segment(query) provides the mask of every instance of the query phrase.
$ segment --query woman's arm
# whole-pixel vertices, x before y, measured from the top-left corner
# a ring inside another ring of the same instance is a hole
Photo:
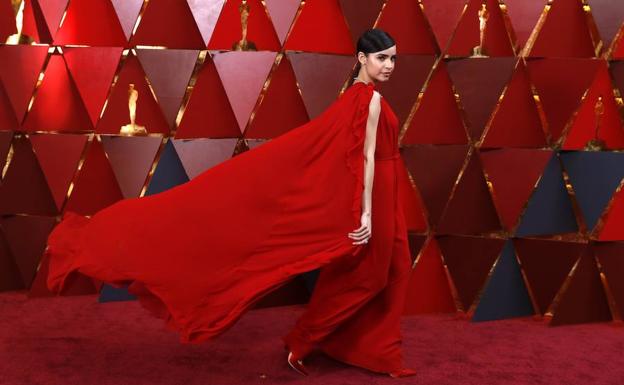
[[[354,244],[366,243],[371,236],[372,190],[374,177],[376,137],[379,118],[381,108],[380,101],[381,95],[375,90],[370,102],[366,130],[366,135],[364,143],[364,188],[362,194],[362,207],[361,226],[352,233],[348,235],[355,240]]]

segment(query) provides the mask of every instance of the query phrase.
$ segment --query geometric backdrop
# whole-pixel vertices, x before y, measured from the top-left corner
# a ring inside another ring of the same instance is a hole
[[[318,116],[344,89],[355,63],[355,40],[365,29],[375,26],[387,31],[396,39],[398,56],[393,77],[378,87],[399,118],[401,126],[400,149],[408,172],[400,178],[414,264],[405,313],[457,312],[475,322],[530,315],[557,324],[620,320],[624,314],[624,152],[624,8],[619,0],[221,0],[25,0],[0,0],[0,42],[21,29],[20,44],[0,45],[0,290],[27,289],[31,296],[50,296],[46,287],[47,261],[41,259],[48,234],[67,209],[89,215],[121,199],[154,194],[190,180],[210,167],[257,146]],[[263,299],[257,307],[307,302],[315,274],[306,273]],[[64,295],[100,293],[100,301],[128,299],[128,293],[77,274]],[[130,123],[129,98],[136,95],[136,122],[146,133],[121,134],[121,127]],[[483,57],[473,57],[473,48],[480,44],[479,11],[484,3],[488,13],[483,39]],[[235,49],[242,39],[242,20],[248,49]]]

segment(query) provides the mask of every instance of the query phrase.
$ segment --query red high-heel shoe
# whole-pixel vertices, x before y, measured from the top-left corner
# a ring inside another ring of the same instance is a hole
[[[287,360],[288,364],[296,371],[305,376],[308,376],[308,372],[304,365],[303,364],[302,360],[298,360],[294,359],[293,353],[289,352]]]
[[[411,376],[415,375],[418,373],[414,370],[409,368],[403,368],[389,373],[388,374],[393,378],[399,378]]]

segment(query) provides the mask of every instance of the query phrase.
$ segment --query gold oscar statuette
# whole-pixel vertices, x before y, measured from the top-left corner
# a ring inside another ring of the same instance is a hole
[[[257,51],[256,45],[251,41],[247,41],[247,34],[248,18],[250,11],[250,7],[246,0],[242,0],[240,5],[239,10],[241,17],[241,24],[242,34],[241,40],[234,42],[232,46],[232,50],[237,51]]]
[[[17,33],[9,36],[6,40],[6,44],[10,45],[27,44],[31,44],[35,41],[31,37],[26,35],[22,33],[23,23],[23,17],[25,2],[24,0],[11,0],[11,1],[16,18],[16,25]]]
[[[595,137],[588,141],[584,149],[588,151],[599,151],[603,150],[606,146],[605,141],[599,138],[599,132],[602,120],[604,113],[604,104],[602,100],[602,96],[599,96],[594,107],[595,123],[594,136]]]
[[[487,26],[487,22],[489,17],[489,12],[486,7],[486,3],[482,3],[480,10],[478,12],[479,26],[480,36],[479,45],[473,48],[471,57],[488,57],[484,51],[484,43],[485,31]]]
[[[145,134],[147,133],[145,127],[136,124],[136,109],[138,97],[138,92],[135,88],[134,84],[130,83],[128,91],[128,103],[130,119],[130,123],[121,127],[120,134],[125,135],[132,135]]]

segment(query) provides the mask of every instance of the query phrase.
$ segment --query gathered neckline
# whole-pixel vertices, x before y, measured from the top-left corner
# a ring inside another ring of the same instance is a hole
[[[362,84],[365,85],[369,87],[375,87],[375,83],[373,82],[365,83],[367,82],[360,81],[356,81],[358,82],[353,82],[352,85],[358,84]]]

